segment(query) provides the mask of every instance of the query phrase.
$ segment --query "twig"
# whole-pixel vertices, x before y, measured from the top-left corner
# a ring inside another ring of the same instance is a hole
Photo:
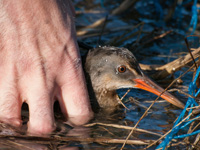
[[[138,1],[139,0],[126,0],[124,1],[123,1],[119,7],[115,9],[111,12],[111,15],[117,15],[121,13],[126,10]],[[98,20],[97,21],[90,25],[83,29],[94,28],[95,28],[103,24],[105,20],[105,18],[102,18]],[[79,36],[83,35],[89,32],[87,31],[89,30],[86,30],[82,31],[78,31],[77,34]]]
[[[190,131],[192,132],[198,127],[200,126],[200,122]]]
[[[197,145],[197,144],[200,140],[200,134],[197,134],[197,135],[194,142],[192,146],[193,148],[198,146]]]
[[[176,79],[162,92],[152,103],[149,107],[144,113],[139,120],[132,129],[130,133],[129,134],[126,139],[127,141],[129,139],[132,134],[139,123],[147,114],[150,109],[155,103],[164,92],[170,87],[179,79],[192,69],[194,66],[193,64],[193,66],[189,68],[189,69]],[[123,149],[126,143],[126,142],[125,140],[125,143],[122,145],[121,150]]]
[[[119,7],[113,10],[111,14],[113,15],[117,15],[125,11],[129,8],[133,6],[131,5],[133,5],[138,1],[140,0],[126,0],[122,2]]]
[[[158,73],[154,75],[154,78],[164,78],[176,71],[180,70],[183,67],[187,64],[192,61],[192,59],[190,55],[191,54],[186,54],[188,55],[179,58],[169,63],[162,66],[152,66],[154,65],[150,66],[141,64],[140,65],[143,71],[144,70],[154,70],[159,71]],[[196,58],[200,57],[200,48],[197,49],[191,49],[195,51],[192,52],[192,54],[194,57],[195,60]]]
[[[109,34],[112,32],[119,32],[123,30],[127,30],[133,27],[132,25],[128,25],[126,26],[122,26],[111,29],[106,28],[105,30],[104,28],[104,31],[102,35]],[[82,39],[86,38],[90,38],[95,37],[100,35],[101,30],[96,28],[92,30],[91,29],[90,33],[78,36],[79,39],[84,38]]]
[[[173,129],[170,130],[161,137],[154,142],[147,146],[145,149],[147,149],[154,145],[155,144],[159,141],[161,140],[169,134],[172,130]],[[189,114],[189,115],[185,117],[185,118],[181,120],[182,121],[178,123],[175,127],[179,125],[192,115],[193,114]]]
[[[135,52],[136,52],[141,49],[143,49],[141,48],[148,44],[150,44],[154,41],[158,39],[160,39],[166,36],[173,31],[170,31],[172,30],[168,31],[167,31],[157,36],[153,36],[155,31],[150,32],[150,33],[145,36],[142,37],[139,42],[139,46],[137,43],[137,41],[130,47],[133,48]],[[145,31],[142,31],[142,33],[145,33]],[[138,47],[135,46],[136,44],[137,46]],[[141,28],[142,30],[142,27]]]
[[[134,36],[138,36],[137,37],[136,43],[138,43],[140,36],[142,32],[142,27],[143,29],[144,22],[141,22],[137,24],[133,26],[132,26],[125,32],[121,35],[117,37],[112,38],[109,42],[106,43],[109,45],[120,45],[126,41],[134,37]],[[133,29],[139,28],[139,27],[141,28],[137,31],[136,31]],[[134,31],[133,33],[131,32]]]
[[[24,145],[10,140],[6,140],[5,142],[8,146],[11,145],[16,145],[14,147],[16,148],[14,149],[18,149],[29,150],[35,150],[35,149]]]
[[[131,97],[129,98],[130,102],[134,103],[136,105],[145,109],[147,109],[149,108],[143,105],[137,100],[136,100],[132,97]]]
[[[126,95],[130,92],[130,89],[128,89],[126,93],[120,98],[118,99],[119,101],[125,109],[129,110],[124,104],[122,101]]]
[[[195,97],[187,93],[186,93],[179,89],[171,89],[167,91],[170,92],[175,92],[176,91],[180,93],[186,95],[184,96],[190,97],[196,100],[200,101],[200,98]]]
[[[163,70],[154,76],[156,77],[154,78],[163,78],[167,77],[170,74],[176,71],[177,71],[188,63],[192,61],[190,54],[187,54],[187,55],[177,59],[176,60],[169,63],[156,69],[157,70]],[[195,59],[199,57],[200,57],[200,48],[196,49],[196,50],[192,52],[192,56],[193,55]]]
[[[114,124],[110,124],[100,123],[92,123],[90,124],[84,125],[85,127],[89,127],[97,125],[99,125],[111,127],[123,129],[131,130],[133,128],[129,126],[127,126]],[[163,136],[161,134],[157,133],[142,129],[136,128],[135,131],[140,132],[146,133],[158,136]]]
[[[196,71],[198,69],[197,65],[193,56],[191,52],[191,50],[189,46],[189,44],[187,38],[187,37],[191,37],[190,36],[189,34],[185,39],[186,46],[191,57],[195,65]],[[190,35],[193,36],[195,35]]]
[[[143,45],[145,45],[154,41],[158,39],[160,39],[164,37],[172,32],[172,30],[168,30],[170,31],[167,31],[159,35],[154,37],[154,38],[147,41],[148,42],[143,43]]]
[[[53,142],[51,143],[58,142],[72,142],[70,141],[82,142],[95,143],[93,142],[100,143],[105,143],[120,144],[124,143],[125,140],[124,139],[120,139],[102,138],[89,138],[71,137],[62,137],[58,136],[48,137],[42,137],[32,136],[22,135],[18,136],[6,135],[0,135],[0,138],[10,139],[8,138],[17,139],[21,139],[30,141],[35,143],[42,142],[44,144],[49,144],[49,142]],[[147,145],[152,142],[154,142],[154,140],[129,140],[128,139],[127,144],[142,145]]]

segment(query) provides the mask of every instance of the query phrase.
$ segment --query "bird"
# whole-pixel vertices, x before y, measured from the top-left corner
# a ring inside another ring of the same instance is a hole
[[[84,68],[89,94],[91,100],[92,106],[94,112],[98,112],[100,110],[107,113],[112,113],[117,110],[120,104],[119,101],[119,97],[116,91],[117,89],[128,88],[136,88],[145,90],[155,94],[159,96],[174,105],[182,109],[184,108],[184,104],[171,94],[158,85],[153,81],[143,72],[138,63],[135,57],[132,52],[125,48],[120,47],[108,46],[102,46],[104,47],[99,47],[91,49],[88,53],[86,57]]]

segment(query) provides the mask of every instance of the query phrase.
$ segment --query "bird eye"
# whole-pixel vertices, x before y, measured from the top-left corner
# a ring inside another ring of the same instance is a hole
[[[126,71],[126,66],[122,65],[118,67],[118,72],[123,73]]]

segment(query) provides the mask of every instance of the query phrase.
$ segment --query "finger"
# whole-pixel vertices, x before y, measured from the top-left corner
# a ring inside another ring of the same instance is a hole
[[[20,80],[20,87],[23,99],[24,98],[25,99],[29,106],[29,116],[28,131],[35,134],[43,134],[50,133],[54,128],[54,119],[52,103],[50,93],[50,89],[47,85],[47,83],[45,79],[45,75],[42,68],[42,64],[38,63],[31,63],[27,69],[24,73]]]
[[[1,76],[0,77],[0,120],[6,123],[10,124],[14,126],[20,126],[21,124],[21,107],[22,103],[20,100],[19,95],[17,89],[16,80],[15,76],[16,72],[13,66],[12,62],[8,62],[9,59],[1,59],[0,72]],[[3,60],[7,60],[5,61]]]
[[[19,94],[17,90],[16,70],[15,65],[15,59],[16,55],[15,55],[14,51],[17,46],[15,45],[17,45],[15,41],[17,37],[16,36],[16,28],[11,24],[9,19],[6,17],[8,14],[4,12],[5,8],[1,6],[0,5],[1,15],[3,10],[4,13],[4,17],[0,17],[0,25],[1,23],[0,32],[0,40],[1,38],[0,45],[0,50],[1,48],[0,55],[0,120],[15,126],[20,126],[21,124],[21,108],[22,102],[20,101]],[[9,28],[9,30],[6,29]]]
[[[61,66],[60,71],[57,78],[57,82],[60,87],[60,90],[61,98],[59,101],[61,105],[61,109],[66,117],[68,117],[68,121],[72,124],[77,125],[81,125],[87,122],[91,118],[93,114],[91,110],[87,89],[85,82],[84,75],[82,69],[81,61],[79,57],[77,50],[76,52],[77,47],[69,47],[72,49],[74,48],[74,50],[69,50],[67,51],[71,53],[66,52],[63,58],[63,60]]]

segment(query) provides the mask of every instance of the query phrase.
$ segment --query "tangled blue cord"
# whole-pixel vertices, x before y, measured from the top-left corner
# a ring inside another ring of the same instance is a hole
[[[175,16],[179,21],[180,25],[181,24],[183,19],[184,19],[183,15],[181,15],[182,9],[184,6],[184,5],[193,1],[193,5],[191,11],[191,17],[192,15],[191,19],[188,29],[192,27],[192,31],[191,34],[195,34],[194,33],[197,27],[198,20],[198,16],[200,8],[200,7],[197,6],[197,2],[199,1],[195,0],[184,0],[186,1],[182,1],[182,2],[177,4],[176,9],[174,14],[174,18]],[[159,14],[160,19],[164,18],[164,11],[161,5],[160,4],[160,0],[153,0],[157,13],[158,14]]]
[[[191,115],[193,109],[191,107],[198,106],[198,105],[194,98],[189,97],[185,106],[185,107],[178,118],[174,124],[174,125],[171,131],[165,138],[160,145],[158,145],[156,149],[162,149],[164,150],[168,144],[173,140],[171,139],[176,139],[188,137],[196,134],[200,133],[200,130],[198,130],[188,134],[176,135],[180,130],[185,128],[194,121],[198,118],[200,117],[200,114],[195,117],[192,119],[190,119],[190,115]],[[200,93],[200,88],[197,88],[196,83],[198,77],[200,73],[200,66],[197,70],[194,80],[190,83],[189,88],[189,94],[195,97]],[[182,122],[181,122],[186,114],[188,115],[186,119]],[[191,108],[189,111],[186,111],[187,108]]]
[[[200,10],[200,7],[197,7],[197,0],[194,0],[194,3],[192,7],[192,16],[189,27],[193,27],[192,33],[190,34],[194,34],[194,32],[196,29],[198,21],[198,10]]]
[[[173,140],[171,139],[176,139],[188,137],[196,134],[200,133],[200,130],[198,130],[188,134],[177,135],[177,134],[180,130],[185,128],[198,118],[200,117],[200,115],[198,115],[192,119],[190,119],[190,115],[191,115],[193,109],[191,107],[198,106],[198,105],[194,98],[189,97],[185,106],[185,107],[176,121],[171,131],[165,138],[160,145],[158,145],[156,149],[160,149],[164,150],[168,144]],[[196,29],[197,24],[198,20],[198,11],[200,8],[200,7],[197,7],[197,0],[194,0],[194,3],[192,7],[192,16],[189,27],[193,27],[193,30],[191,34],[193,34]],[[190,83],[189,88],[189,94],[195,97],[200,93],[200,88],[197,88],[196,83],[198,77],[200,73],[200,66],[197,70],[194,80]],[[180,122],[184,119],[184,115],[185,117],[187,113],[187,118],[182,122]],[[189,108],[190,108],[189,111],[185,111]]]

